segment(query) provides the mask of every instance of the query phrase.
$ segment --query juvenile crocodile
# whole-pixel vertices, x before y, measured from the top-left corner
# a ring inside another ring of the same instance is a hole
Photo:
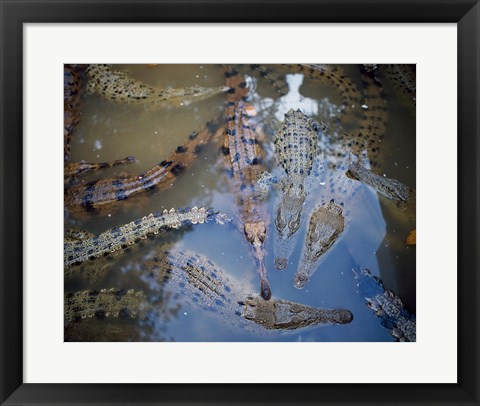
[[[344,219],[341,206],[334,204],[333,201],[327,204],[323,204],[317,207],[311,215],[300,264],[294,276],[294,286],[298,289],[303,288],[308,282],[317,269],[317,264],[320,258],[333,244],[344,229]]]
[[[348,124],[357,122],[360,112],[361,98],[361,94],[355,84],[340,65],[322,64],[283,64],[282,67],[293,73],[302,73],[307,77],[318,82],[326,85],[335,87],[342,99],[343,115],[338,119],[344,124]],[[262,77],[271,83],[275,90],[281,95],[286,95],[289,89],[288,85],[283,76],[279,74],[271,67],[267,67],[263,65],[253,64],[249,67],[259,72]]]
[[[261,296],[267,300],[271,297],[271,291],[266,274],[265,261],[265,242],[267,231],[267,216],[265,204],[263,197],[256,188],[257,181],[264,169],[263,164],[264,155],[259,140],[259,134],[252,121],[252,106],[245,102],[249,91],[243,78],[236,69],[225,68],[226,85],[231,88],[227,93],[227,106],[226,113],[227,123],[222,150],[226,169],[230,176],[232,187],[236,196],[238,211],[239,226],[246,239],[252,247],[260,278]]]
[[[416,104],[416,65],[410,64],[387,64],[385,65],[379,65],[381,70],[399,92],[403,94],[409,101],[414,108]]]
[[[319,309],[285,300],[273,299],[267,301],[260,297],[249,293],[235,280],[228,277],[224,271],[205,257],[189,251],[177,250],[164,251],[156,250],[153,254],[153,258],[145,263],[143,269],[165,287],[170,288],[188,302],[205,310],[211,315],[233,325],[258,333],[264,333],[270,330],[292,330],[320,324],[345,324],[351,322],[353,318],[352,313],[347,310],[339,309]]]
[[[395,179],[388,178],[377,174],[365,168],[361,165],[357,163],[353,163],[348,166],[347,176],[353,179],[355,179],[373,188],[377,192],[387,197],[390,201],[394,202],[397,207],[404,208],[411,208],[414,212],[416,205],[416,191]]]
[[[73,130],[80,120],[80,112],[79,108],[83,86],[83,84],[80,69],[74,65],[64,65],[64,161],[67,162],[70,160],[70,141]]]
[[[90,64],[87,69],[87,74],[89,79],[88,84],[87,91],[91,94],[96,92],[105,98],[114,102],[133,103],[168,104],[177,104],[183,101],[192,101],[204,99],[228,90],[228,87],[221,86],[219,87],[206,88],[197,86],[180,88],[176,89],[171,88],[159,89],[152,87],[129,77],[127,72],[117,71],[113,71],[107,64]]]
[[[202,150],[212,138],[218,126],[218,120],[208,123],[201,131],[190,134],[186,143],[177,147],[169,157],[145,172],[135,176],[103,178],[73,186],[65,190],[64,199],[65,205],[73,215],[80,216],[87,212],[94,212],[101,215],[105,215],[117,209],[121,203],[133,196],[151,191],[157,190],[170,185],[191,165]]]
[[[91,163],[83,161],[79,162],[70,162],[70,143],[73,131],[80,120],[80,109],[81,99],[84,92],[85,83],[83,76],[84,65],[64,65],[64,181],[67,186],[77,177],[103,168],[110,167],[133,162],[136,159],[133,157],[129,157],[109,162],[99,163]]]
[[[292,237],[300,227],[302,210],[308,195],[305,184],[305,179],[311,174],[314,162],[318,157],[319,153],[318,149],[319,133],[323,131],[319,124],[299,110],[295,111],[291,109],[285,115],[284,121],[274,137],[274,142],[277,161],[286,174],[286,178],[281,183],[281,200],[277,204],[275,222],[276,229],[274,246],[275,258],[274,262],[276,270],[283,270],[287,265],[288,259],[293,249],[294,242]]]
[[[67,239],[64,244],[64,268],[67,269],[72,266],[80,264],[90,260],[108,255],[113,254],[151,236],[170,229],[177,229],[183,226],[191,224],[201,224],[212,221],[221,224],[228,221],[224,215],[204,208],[193,207],[192,209],[185,211],[172,209],[168,211],[154,213],[132,222],[106,231],[96,236],[90,237],[86,234],[83,239],[75,241]]]
[[[351,209],[354,207],[357,193],[361,186],[361,182],[356,182],[351,176],[347,176],[347,172],[353,160],[368,164],[373,167],[377,167],[377,157],[385,129],[386,109],[381,87],[371,78],[367,75],[362,75],[365,85],[364,114],[358,129],[326,140],[326,147],[328,166],[326,178],[326,184],[319,196],[318,207],[311,217],[303,251],[302,259],[294,277],[294,286],[300,289],[306,285],[318,268],[318,262],[339,237],[347,225]]]
[[[416,342],[416,319],[415,315],[406,310],[400,298],[393,292],[385,289],[380,279],[371,275],[370,271],[366,269],[356,271],[353,269],[359,293],[365,298],[367,306],[373,310],[376,316],[382,319],[382,325],[389,330],[391,335],[400,341]]]
[[[102,319],[106,317],[127,317],[143,319],[151,307],[146,300],[144,293],[141,291],[118,289],[110,288],[112,289],[90,290],[64,294],[64,319],[68,322],[79,321],[86,318],[93,318]]]

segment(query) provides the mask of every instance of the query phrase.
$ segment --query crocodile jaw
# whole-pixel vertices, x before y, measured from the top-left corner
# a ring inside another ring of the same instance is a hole
[[[327,309],[320,309],[284,300],[275,300],[265,301],[257,297],[248,297],[244,303],[244,316],[245,318],[263,326],[264,328],[274,330],[292,330],[318,324],[345,324],[349,323],[353,320],[353,316],[350,311],[342,309],[335,310]]]
[[[257,263],[261,284],[261,295],[265,300],[269,300],[271,296],[271,291],[268,280],[266,276],[266,271],[264,261],[265,256],[264,243],[266,236],[266,227],[265,222],[261,221],[257,222],[244,223],[244,231],[246,239],[254,247],[254,255]]]

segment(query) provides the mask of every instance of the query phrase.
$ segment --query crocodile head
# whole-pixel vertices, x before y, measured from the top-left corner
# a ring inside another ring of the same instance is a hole
[[[413,194],[413,190],[408,187],[397,180],[384,177],[377,174],[365,168],[357,163],[350,164],[346,173],[346,177],[360,181],[374,188],[378,192],[394,202],[400,207],[404,207],[411,198]]]
[[[336,205],[333,201],[329,203],[316,208],[311,217],[305,243],[304,251],[302,261],[294,278],[294,286],[301,290],[308,282],[311,276],[316,270],[315,263],[333,244],[344,229],[344,219],[341,206]]]
[[[257,264],[259,267],[259,271],[261,282],[261,295],[264,300],[269,300],[271,296],[271,290],[266,275],[266,271],[264,263],[265,253],[264,246],[264,242],[266,238],[267,231],[265,222],[261,221],[244,223],[244,233],[247,240],[254,248],[254,254]]]
[[[266,301],[261,298],[249,296],[244,302],[240,303],[244,305],[244,317],[249,320],[261,325],[265,328],[271,330],[292,330],[318,324],[345,324],[349,323],[353,320],[353,316],[350,311],[342,309],[320,309],[284,300],[274,300]]]
[[[275,218],[275,225],[281,240],[286,241],[298,230],[301,224],[301,216],[304,203],[306,198],[306,194],[304,188],[303,183],[291,182],[284,188],[284,192],[282,200],[279,205],[277,210],[277,214]],[[275,268],[278,270],[282,270],[286,268],[287,262],[286,253],[279,252],[279,256],[275,258]]]

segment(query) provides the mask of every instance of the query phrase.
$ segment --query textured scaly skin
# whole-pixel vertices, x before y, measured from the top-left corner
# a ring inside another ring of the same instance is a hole
[[[207,125],[199,132],[194,132],[190,134],[186,143],[178,147],[169,157],[145,172],[139,175],[123,178],[119,177],[103,178],[68,188],[65,192],[65,205],[69,210],[71,214],[79,216],[87,212],[93,212],[101,215],[105,215],[117,209],[122,202],[136,195],[163,188],[172,184],[194,161],[200,152],[212,138],[213,134],[217,129],[217,122],[207,123]]]
[[[282,66],[288,69],[288,72],[301,73],[310,78],[328,86],[334,86],[342,97],[343,116],[339,118],[343,123],[353,123],[357,121],[357,116],[360,111],[360,105],[361,95],[353,81],[348,76],[344,71],[342,67],[338,65],[312,64],[283,64]],[[282,76],[276,73],[272,68],[268,68],[262,65],[250,65],[252,69],[259,71],[262,77],[269,81],[279,94],[284,95],[288,93],[288,85]]]
[[[73,130],[80,120],[80,112],[79,108],[83,87],[83,82],[80,69],[74,65],[64,65],[64,161],[67,162],[70,160],[70,141]]]
[[[382,325],[389,330],[390,334],[399,341],[416,342],[416,319],[415,315],[406,310],[400,298],[393,292],[385,289],[380,279],[371,275],[370,270],[364,269],[357,271],[353,270],[360,294],[365,298],[367,306],[375,312],[375,315],[382,319]]]
[[[231,176],[232,183],[237,200],[239,222],[246,239],[252,246],[260,278],[261,290],[261,296],[267,300],[271,297],[271,291],[266,274],[265,261],[265,243],[267,228],[267,217],[265,205],[261,196],[255,188],[260,175],[263,171],[263,152],[258,140],[259,136],[254,127],[249,113],[251,106],[244,101],[249,93],[243,77],[237,71],[226,68],[225,74],[226,78],[226,85],[231,88],[227,93],[227,108],[226,112],[227,124],[222,150],[227,171]]]
[[[158,234],[164,230],[177,229],[183,226],[191,224],[202,224],[206,222],[215,220],[218,224],[223,224],[226,220],[223,214],[216,214],[209,210],[194,207],[190,210],[184,212],[180,210],[176,211],[173,209],[159,213],[151,214],[142,218],[116,228],[110,229],[98,235],[78,241],[73,241],[67,240],[64,244],[64,268],[67,269],[72,266],[83,263],[95,258],[99,258],[119,251],[146,239],[150,236]]]
[[[317,269],[317,263],[322,255],[327,252],[343,231],[344,227],[344,218],[342,212],[342,208],[331,202],[317,207],[311,215],[302,255],[298,269],[295,274],[294,279],[294,286],[298,289],[302,289],[308,282]]]
[[[306,237],[302,262],[294,277],[294,286],[300,289],[306,285],[316,270],[322,255],[326,253],[342,233],[351,210],[354,206],[356,194],[361,187],[361,183],[346,175],[353,160],[376,167],[379,150],[385,129],[386,115],[386,106],[381,87],[368,75],[362,75],[365,86],[364,92],[365,96],[363,117],[357,130],[346,133],[335,139],[328,140],[326,147],[328,166],[325,188],[320,195],[319,208],[316,215],[312,215],[308,232]],[[312,244],[312,237],[319,231],[325,235]],[[317,258],[313,262],[307,258]]]
[[[132,289],[127,291],[112,288],[112,289],[91,290],[72,293],[68,293],[64,295],[64,317],[67,322],[78,321],[82,319],[95,317],[101,319],[108,317],[127,317],[144,319],[146,313],[151,307],[146,301],[143,291],[136,291]]]
[[[274,142],[277,161],[284,170],[287,178],[281,182],[281,200],[277,205],[275,221],[276,231],[274,248],[275,252],[275,268],[282,271],[287,265],[287,260],[293,250],[294,242],[292,237],[301,225],[301,217],[303,206],[307,197],[307,191],[305,185],[305,178],[310,175],[314,162],[318,155],[318,137],[319,125],[300,111],[291,110],[285,114],[284,122],[274,137]]]
[[[112,71],[108,65],[102,64],[91,64],[87,69],[88,80],[88,93],[97,93],[107,99],[115,102],[130,103],[169,104],[177,104],[183,101],[192,101],[205,99],[229,89],[222,86],[222,87],[205,88],[196,86],[176,89],[158,89],[144,84],[139,81],[130,78],[126,72]]]
[[[388,198],[390,200],[395,203],[396,206],[400,208],[408,208],[415,211],[416,203],[416,194],[414,190],[395,179],[388,178],[377,174],[365,168],[357,163],[351,163],[348,169],[347,176],[357,180],[373,188],[377,192]]]
[[[64,65],[64,181],[66,186],[74,181],[76,177],[81,176],[94,171],[105,168],[133,162],[136,158],[130,157],[110,162],[98,163],[91,163],[83,161],[79,162],[70,162],[70,143],[73,131],[80,120],[80,107],[82,95],[84,91],[84,81],[82,71],[85,66],[79,65]]]
[[[266,301],[258,296],[250,294],[240,286],[236,280],[229,278],[223,270],[205,257],[189,251],[176,250],[163,252],[159,250],[154,253],[154,258],[145,264],[144,268],[163,285],[171,288],[187,301],[202,308],[223,321],[262,335],[270,330],[293,330],[319,324],[347,324],[353,319],[351,312],[344,310],[319,309],[284,300],[273,299]]]
[[[385,65],[379,65],[381,68],[381,70],[387,77],[398,91],[404,95],[409,101],[414,108],[416,104],[416,65],[398,64],[387,64]]]

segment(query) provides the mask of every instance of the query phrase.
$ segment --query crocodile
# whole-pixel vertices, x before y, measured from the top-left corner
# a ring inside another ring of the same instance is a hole
[[[315,325],[351,323],[353,316],[350,311],[342,309],[320,309],[285,300],[277,299],[265,300],[261,297],[250,293],[234,279],[229,277],[221,268],[202,255],[188,251],[176,249],[170,250],[157,249],[151,254],[152,258],[146,261],[142,268],[142,272],[146,272],[149,277],[154,278],[164,287],[170,288],[193,306],[198,306],[203,309],[209,314],[235,326],[257,333],[265,333],[269,331],[281,331],[297,329]]]
[[[353,270],[359,293],[365,298],[367,306],[373,310],[376,316],[382,319],[382,325],[389,330],[390,334],[399,341],[416,342],[416,317],[405,308],[400,298],[393,292],[385,289],[381,280],[371,274],[369,270],[365,269]]]
[[[76,66],[68,65],[64,65],[64,161],[67,162],[70,160],[70,143],[72,132],[80,120],[80,111],[79,107],[81,102],[81,98],[83,86],[83,82],[80,69]]]
[[[70,162],[70,143],[74,129],[80,120],[80,105],[85,86],[83,74],[84,65],[64,65],[64,179],[65,185],[69,185],[78,177],[97,170],[118,165],[134,162],[135,158],[130,156],[122,159],[109,162],[99,163],[91,163],[83,161],[77,162]]]
[[[103,97],[114,102],[125,103],[143,103],[163,105],[174,104],[187,101],[192,101],[205,99],[228,90],[230,88],[223,86],[207,88],[197,86],[180,88],[175,89],[171,88],[160,89],[149,86],[141,82],[129,77],[127,72],[112,70],[110,66],[106,64],[92,64],[87,67],[88,82],[87,91],[89,94],[98,93]]]
[[[276,225],[275,244],[274,243],[275,257],[274,263],[277,270],[283,270],[287,265],[287,260],[293,249],[294,242],[292,237],[300,227],[302,210],[307,198],[307,189],[305,185],[305,179],[311,174],[313,166],[319,155],[318,145],[319,135],[324,129],[312,119],[299,110],[295,111],[291,109],[285,115],[284,121],[274,137],[274,142],[277,161],[286,174],[286,178],[281,183],[281,200],[276,205],[275,227]]]
[[[347,125],[357,122],[360,111],[360,106],[361,94],[355,84],[340,65],[322,64],[283,64],[282,67],[293,73],[300,73],[313,80],[326,85],[335,87],[342,99],[343,114],[339,119],[342,124]],[[287,94],[289,89],[288,85],[283,76],[277,73],[273,68],[262,65],[253,64],[249,66],[254,70],[258,71],[263,78],[270,82],[273,87],[279,94],[283,96]]]
[[[321,256],[329,250],[343,231],[345,227],[342,207],[332,201],[327,204],[323,204],[316,207],[310,217],[308,229],[299,266],[294,277],[294,286],[298,289],[303,288],[308,282],[317,269],[317,264]]]
[[[72,292],[64,294],[64,318],[67,322],[78,321],[87,318],[92,318],[103,319],[106,317],[127,317],[143,319],[151,308],[150,304],[146,301],[145,294],[141,291],[120,289],[110,288],[112,289],[88,290],[77,292]]]
[[[357,180],[373,188],[377,192],[388,198],[391,201],[399,208],[407,208],[415,211],[416,203],[416,194],[415,190],[395,179],[388,178],[377,174],[370,170],[368,170],[358,163],[351,163],[348,168],[347,175],[349,177]]]
[[[381,70],[399,92],[403,94],[407,99],[410,103],[413,108],[416,104],[416,65],[402,64],[386,64],[381,66],[380,64]]]
[[[164,210],[163,213],[157,212],[136,220],[124,225],[110,229],[96,236],[90,236],[84,232],[79,239],[72,241],[70,234],[64,244],[64,268],[67,269],[75,265],[81,264],[93,259],[98,258],[115,253],[161,232],[170,229],[177,229],[183,226],[193,224],[201,224],[214,221],[218,224],[223,224],[228,221],[225,215],[202,208],[193,207],[191,210]]]
[[[209,121],[202,130],[190,133],[187,140],[183,145],[179,145],[169,157],[141,174],[133,176],[121,177],[107,177],[75,185],[65,190],[64,197],[64,202],[70,213],[78,217],[83,214],[92,212],[99,215],[106,215],[119,208],[119,206],[132,196],[157,190],[172,185],[179,176],[192,164],[203,149],[213,138],[218,129],[219,120]],[[219,131],[223,131],[222,127]]]
[[[317,269],[319,261],[340,236],[348,225],[351,210],[355,205],[355,199],[362,184],[346,174],[353,161],[368,164],[372,167],[378,167],[378,159],[379,147],[384,136],[386,117],[386,109],[381,87],[369,76],[363,73],[362,78],[365,83],[364,114],[357,130],[343,133],[325,140],[325,150],[328,162],[325,186],[318,197],[316,209],[310,219],[309,227],[306,237],[301,261],[294,277],[294,286],[299,289],[305,287]]]
[[[238,209],[238,224],[246,239],[253,249],[253,253],[260,278],[260,286],[261,296],[267,300],[271,297],[271,289],[267,278],[265,264],[265,241],[267,234],[267,214],[263,196],[256,188],[257,182],[263,170],[264,153],[259,141],[261,135],[259,131],[254,125],[252,118],[253,113],[252,106],[245,101],[249,92],[244,79],[237,70],[225,67],[226,85],[231,88],[227,93],[227,102],[226,115],[227,121],[223,144],[221,148],[224,159],[225,167],[230,176],[232,188],[236,196],[236,201]]]

